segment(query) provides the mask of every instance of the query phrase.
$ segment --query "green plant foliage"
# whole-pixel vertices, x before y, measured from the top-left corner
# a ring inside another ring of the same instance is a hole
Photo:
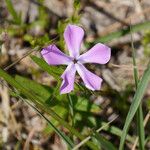
[[[136,113],[137,128],[139,140],[139,148],[142,150],[144,150],[145,137],[144,128],[144,122],[143,124],[144,120],[143,117],[142,102],[139,104],[139,106]],[[133,68],[134,74],[135,86],[137,90],[137,88],[139,80],[138,71],[136,63],[135,52],[133,41],[132,32],[132,27],[131,29],[131,39],[132,55],[133,62],[134,70]]]
[[[81,96],[76,97],[78,96],[72,94],[71,97],[73,101],[73,105],[76,110],[81,111],[89,112],[96,113],[100,112],[101,108],[100,110],[100,107],[92,102],[90,102],[90,100],[85,97],[79,97]]]
[[[98,133],[96,132],[94,132],[93,137],[95,137],[98,142],[98,143],[102,149],[103,148],[105,150],[117,150],[117,148],[110,142],[105,138]]]
[[[50,22],[47,11],[46,10],[44,6],[43,5],[44,0],[38,0],[41,5],[38,7],[39,11],[38,21],[36,22],[34,22],[44,29],[45,28],[47,28],[50,23]]]
[[[142,42],[142,43],[144,47],[144,54],[149,57],[150,55],[150,31],[147,31],[144,36]]]
[[[24,95],[33,103],[34,103],[35,107],[33,108],[37,109],[35,108],[40,108],[42,110],[47,113],[56,120],[62,125],[67,128],[70,132],[76,136],[81,140],[83,140],[85,137],[79,133],[76,129],[72,127],[57,114],[49,107],[48,106],[44,104],[42,99],[32,92],[32,93],[27,89],[25,87],[21,86],[22,85],[18,82],[8,74],[1,69],[0,70],[0,77],[4,78],[7,82],[19,91],[19,93],[23,94]],[[86,143],[88,146],[94,150],[98,150],[97,146],[93,143],[89,141],[89,142]],[[67,143],[69,147],[70,145],[70,140],[68,140],[69,136],[67,139],[62,136],[62,137],[66,143]]]
[[[150,98],[146,100],[146,105],[149,110],[150,110]]]
[[[141,80],[139,81],[137,89],[133,99],[132,103],[128,112],[128,114],[124,125],[123,132],[120,143],[119,150],[123,150],[124,149],[124,145],[127,133],[131,122],[135,114],[142,99],[145,91],[150,79],[150,64],[149,64]]]
[[[41,68],[45,71],[49,73],[51,75],[58,81],[60,80],[60,76],[63,72],[63,69],[62,68],[57,66],[58,67],[54,66],[50,66],[42,59],[35,56],[31,56],[31,58],[39,67],[40,65],[40,69]]]
[[[46,44],[47,42],[48,44],[50,40],[48,34],[46,34],[43,36],[41,36],[37,38],[38,37],[33,37],[33,36],[29,34],[25,34],[23,37],[24,41],[31,43],[30,44],[33,48],[37,46],[37,45],[42,46]]]
[[[28,31],[29,30],[33,29],[37,27],[44,33],[45,31],[45,29],[47,29],[50,23],[49,15],[45,8],[45,6],[43,4],[44,1],[42,0],[38,0],[38,14],[39,12],[37,19],[33,22],[30,23],[27,27]],[[43,37],[38,37],[40,38],[36,40],[40,40],[39,41],[41,40],[39,39]]]
[[[112,41],[114,39],[116,39],[124,36],[128,34],[130,34],[130,27],[127,27],[127,28],[119,30],[120,31],[113,32],[107,35],[100,38],[101,39],[96,39],[94,42],[94,44],[99,42],[106,43]],[[142,30],[150,29],[150,21],[146,21],[148,22],[141,23],[134,25],[131,26],[132,30],[132,33],[141,31]]]
[[[79,0],[74,0],[74,5],[73,3],[74,9],[73,15],[69,18],[69,22],[71,23],[78,24],[80,20],[81,14],[80,16],[79,10],[80,12],[81,5]]]
[[[5,0],[7,8],[13,19],[12,21],[14,21],[12,22],[18,25],[21,25],[22,22],[21,17],[21,13],[19,14],[18,15],[13,5],[11,0]]]
[[[27,89],[32,93],[37,96],[41,98],[40,99],[44,100],[43,101],[44,105],[46,105],[50,107],[60,116],[65,119],[68,113],[68,102],[65,95],[61,95],[60,97],[59,93],[55,95],[53,95],[54,91],[54,89],[44,85],[42,85],[36,82],[31,80],[17,75],[16,77],[15,75],[15,80],[25,87]],[[89,113],[97,113],[101,111],[100,107],[97,105],[91,102],[87,99],[84,97],[78,97],[75,95],[71,95],[71,97],[73,101],[74,111],[76,112],[80,112],[80,111],[84,112],[84,117],[86,117],[88,118]],[[55,125],[57,126],[60,125],[55,119],[52,119],[51,122]],[[50,127],[49,126],[46,130],[46,132],[51,132],[54,130]],[[84,127],[84,124],[83,125]]]
[[[21,77],[23,76],[16,75],[15,78],[16,81],[23,85],[27,89],[35,94],[39,97],[42,98],[43,102],[46,102],[51,96],[53,92],[53,89],[49,87],[45,86],[42,85],[38,83],[27,78]]]
[[[76,121],[76,125],[77,127],[81,127],[84,121],[84,127],[88,127],[87,126],[91,128],[96,127],[94,128],[99,128],[101,126],[106,126],[104,129],[103,130],[107,132],[112,134],[113,135],[118,136],[120,138],[122,135],[122,130],[116,127],[117,126],[109,125],[107,126],[106,125],[107,123],[103,121],[98,117],[98,118],[89,113],[79,112],[80,113],[76,113],[75,117]],[[135,142],[134,141],[134,137],[133,139],[130,135],[127,135],[126,140],[131,143]],[[88,117],[85,115],[88,114]]]
[[[64,30],[66,26],[68,21],[66,20],[64,21],[58,21],[58,23],[56,31],[59,36],[59,41],[57,43],[58,45],[61,49],[63,52],[65,49],[65,45],[63,33],[64,33]],[[66,53],[69,51],[65,51]]]

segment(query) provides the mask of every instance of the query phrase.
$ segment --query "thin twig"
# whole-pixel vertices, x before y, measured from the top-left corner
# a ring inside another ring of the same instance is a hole
[[[23,59],[35,51],[37,51],[37,53],[40,48],[40,46],[35,47],[33,50],[29,50],[26,54],[22,55],[24,56],[18,59],[8,66],[3,69],[6,71],[18,63]],[[49,44],[53,42],[55,45],[55,42],[54,42],[59,36],[58,35],[53,39],[51,40],[42,47],[45,47],[49,45]]]
[[[36,48],[32,50],[27,52],[24,56],[18,59],[8,66],[3,69],[6,71],[12,67],[16,64],[18,63],[23,59],[38,49],[40,47],[36,47]]]
[[[29,134],[24,145],[23,150],[28,150],[29,148],[29,144],[36,130],[34,129],[36,128],[32,128],[32,129]]]

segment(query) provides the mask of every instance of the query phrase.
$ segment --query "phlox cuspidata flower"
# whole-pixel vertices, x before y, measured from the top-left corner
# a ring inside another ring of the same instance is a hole
[[[87,88],[93,91],[95,90],[99,90],[101,88],[102,78],[94,74],[84,67],[84,64],[87,63],[106,64],[110,59],[111,53],[111,49],[107,46],[103,44],[99,43],[94,46],[84,54],[80,55],[80,51],[81,43],[83,39],[84,35],[84,31],[81,27],[74,25],[68,25],[65,30],[64,33],[64,37],[69,53],[70,56],[68,56],[62,52],[53,44],[46,47],[42,49],[41,53],[45,61],[50,65],[67,65],[67,67],[63,74],[61,76],[62,80],[63,79],[60,90],[60,93],[63,94],[71,92],[74,88],[75,75],[77,71],[79,75],[80,75],[84,83]]]

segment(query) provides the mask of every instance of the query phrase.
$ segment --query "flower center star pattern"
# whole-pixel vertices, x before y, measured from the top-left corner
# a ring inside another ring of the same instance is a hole
[[[61,77],[63,80],[60,89],[60,93],[63,94],[71,92],[74,88],[75,75],[77,71],[79,75],[80,75],[84,83],[87,88],[93,91],[96,90],[100,90],[102,81],[102,79],[98,76],[94,74],[84,67],[84,64],[87,63],[106,64],[110,59],[111,53],[111,49],[107,46],[103,44],[99,43],[94,46],[84,54],[80,55],[79,50],[80,52],[81,43],[83,39],[84,35],[84,31],[81,27],[74,25],[68,25],[65,30],[64,33],[64,37],[69,53],[70,56],[68,56],[62,52],[53,44],[46,47],[42,49],[41,53],[45,61],[50,65],[67,65],[67,67],[63,74],[62,73]]]

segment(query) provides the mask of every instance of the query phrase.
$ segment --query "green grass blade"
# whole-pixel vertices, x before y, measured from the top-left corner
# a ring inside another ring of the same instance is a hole
[[[47,86],[41,84],[29,79],[22,76],[16,75],[15,74],[15,79],[18,83],[22,85],[27,89],[38,96],[39,98],[40,96],[43,100],[43,104],[44,102],[45,104],[48,99],[50,102],[50,98],[52,94],[54,91],[53,89]]]
[[[142,105],[140,104],[138,109],[137,112],[138,120],[137,118],[137,122],[138,126],[137,124],[138,130],[139,142],[139,146],[140,150],[144,150],[145,148],[144,149],[145,145],[144,147],[145,143],[145,136],[144,127],[144,123],[143,114]]]
[[[117,148],[110,142],[98,133],[96,131],[93,136],[94,137],[96,138],[101,147],[105,150],[117,150]]]
[[[120,143],[119,148],[119,150],[123,150],[124,149],[124,145],[127,133],[131,122],[137,110],[144,95],[144,93],[146,89],[150,79],[150,63],[144,73],[143,77],[142,78],[138,84],[138,86],[135,94],[131,105],[127,116],[126,119],[125,124],[123,129],[123,133],[122,134]]]
[[[34,103],[34,105],[36,101],[35,101],[33,97],[35,97],[35,99],[39,100],[40,103],[42,101],[37,96],[32,93],[34,92],[30,92],[33,94],[29,94],[31,93],[29,92],[23,87],[14,79],[6,73],[0,69],[0,76],[4,78],[9,84],[13,86],[17,89],[19,89],[19,91],[25,95],[33,100]],[[57,129],[46,117],[42,115],[38,109],[26,100],[26,102],[16,91],[15,93],[16,95],[31,106],[45,119],[54,130],[67,144],[70,148],[72,148],[74,144],[73,143],[69,137],[68,137],[62,132]]]
[[[136,114],[136,118],[137,128],[139,139],[139,146],[140,150],[144,150],[145,132],[144,134],[144,122],[143,115],[142,104],[141,102],[137,110]],[[137,80],[139,80],[137,67],[136,63],[135,52],[133,41],[132,33],[132,29],[130,26],[131,35],[131,39],[132,55],[133,60],[134,72],[134,77],[136,89],[137,89],[138,83],[139,81]]]
[[[122,135],[122,130],[118,128],[115,126],[109,126],[105,128],[104,127],[104,131],[106,131],[110,133],[119,137],[123,136]],[[134,141],[134,138],[132,137],[128,134],[126,137],[126,140],[131,143],[135,142]],[[107,124],[103,122],[102,124]]]
[[[118,31],[114,32],[111,33],[98,39],[94,41],[94,44],[99,43],[97,42],[105,43],[109,42],[113,40],[121,37],[126,35],[130,33],[130,27],[125,28],[127,29],[122,29]],[[150,21],[145,21],[147,22],[136,24],[137,25],[132,25],[132,32],[138,32],[142,30],[150,29]]]
[[[67,94],[69,106],[71,119],[71,125],[74,126],[74,107],[72,97],[71,98],[70,94]]]
[[[57,129],[59,128],[55,127],[55,125],[53,125],[53,123],[45,116],[33,105],[28,101],[23,99],[23,98],[19,96],[19,97],[31,107],[35,110],[36,110],[39,115],[44,118],[47,122],[59,136],[65,141],[70,148],[73,148],[74,144],[69,137],[64,134],[64,133]]]
[[[51,108],[44,105],[43,104],[43,100],[32,93],[22,86],[12,77],[4,71],[1,68],[0,71],[0,77],[1,77],[5,80],[12,86],[17,89],[20,93],[22,93],[34,103],[36,107],[40,108],[42,110],[47,113],[56,120],[62,125],[67,128],[70,132],[76,136],[81,140],[83,140],[85,137],[79,133],[76,129],[72,127],[65,121],[52,110]],[[96,150],[98,150],[97,146],[93,143],[89,141],[86,143],[91,149]]]
[[[88,141],[91,139],[95,132],[97,133],[101,131],[102,130],[104,130],[107,126],[108,128],[109,124],[113,122],[117,117],[115,118],[109,122],[105,124],[98,129],[92,133],[90,134],[92,135],[90,135],[84,139],[73,148],[72,150],[77,150],[78,149]]]
[[[11,0],[5,0],[7,8],[8,8],[8,10],[13,18],[13,22],[20,25],[21,23],[21,16],[17,14],[16,10],[15,10]]]
[[[58,81],[60,80],[60,77],[63,72],[63,69],[57,66],[58,67],[54,66],[51,66],[47,64],[44,60],[35,56],[31,56],[31,59],[40,67],[45,71],[49,73],[51,75]]]
[[[69,105],[65,104],[63,100],[64,98],[59,96],[55,96],[57,95],[56,90],[58,89],[58,85],[53,89],[48,86],[40,84],[34,81],[24,77],[16,75],[15,78],[16,81],[20,83],[19,84],[23,85],[26,89],[42,99],[43,105],[46,105],[55,111],[61,118],[66,119],[68,112],[68,110],[66,106],[68,106]],[[59,126],[60,126],[59,122],[55,120],[55,119],[51,117],[50,119],[52,124],[58,127]],[[49,134],[54,132],[54,128],[52,126],[48,125],[48,128]]]

